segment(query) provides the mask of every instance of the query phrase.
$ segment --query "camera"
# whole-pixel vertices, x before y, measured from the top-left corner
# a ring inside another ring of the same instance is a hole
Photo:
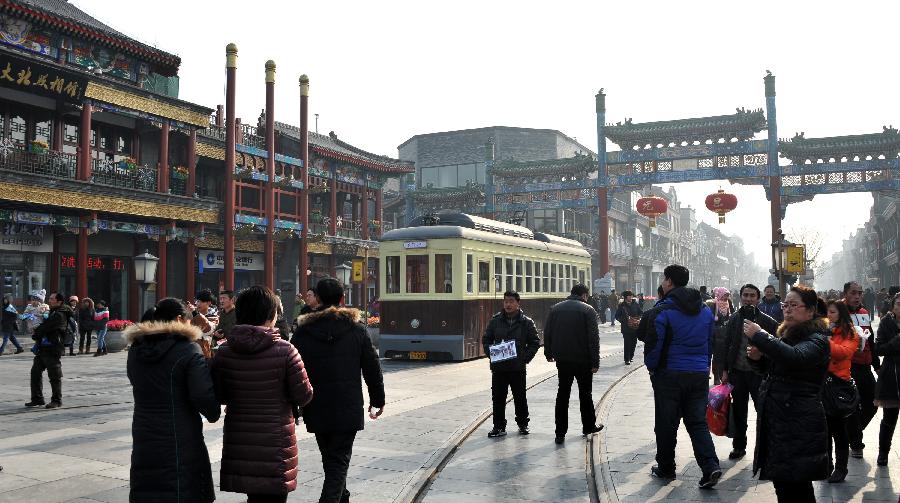
[[[740,308],[740,314],[744,320],[755,321],[756,316],[759,311],[757,307],[752,305],[745,305]]]

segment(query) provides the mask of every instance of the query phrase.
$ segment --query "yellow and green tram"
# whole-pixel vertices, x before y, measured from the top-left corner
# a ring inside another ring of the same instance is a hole
[[[536,322],[540,334],[548,308],[566,297],[575,283],[591,284],[591,257],[578,241],[532,231],[524,227],[460,213],[418,217],[410,226],[389,231],[382,236],[380,246],[380,307],[381,321],[379,350],[382,357],[428,360],[457,361],[483,356],[481,337],[491,316],[501,310],[503,293],[510,289],[520,293],[522,310]]]

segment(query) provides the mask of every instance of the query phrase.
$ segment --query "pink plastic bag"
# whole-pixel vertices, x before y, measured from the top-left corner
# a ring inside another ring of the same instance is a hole
[[[724,401],[729,401],[731,392],[733,388],[732,384],[723,383],[710,388],[708,395],[708,406],[713,409],[719,409],[721,405]]]

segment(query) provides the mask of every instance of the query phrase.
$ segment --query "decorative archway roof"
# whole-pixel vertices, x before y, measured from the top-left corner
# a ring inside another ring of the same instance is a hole
[[[597,170],[596,159],[591,155],[577,153],[574,157],[568,158],[533,161],[526,161],[504,160],[495,163],[491,170],[492,175],[499,177],[512,177],[519,178],[526,177],[560,175],[572,175],[577,174],[583,176],[590,172]]]
[[[808,160],[814,162],[819,159],[827,160],[831,158],[839,159],[843,157],[847,158],[872,156],[874,159],[883,154],[886,159],[896,158],[900,149],[900,134],[894,127],[883,127],[883,131],[878,133],[816,138],[806,138],[803,132],[797,134],[789,140],[779,140],[779,151],[782,157],[790,159],[794,164],[802,164]]]
[[[0,0],[0,10],[9,12],[15,15],[92,41],[98,42],[161,65],[158,72],[167,76],[176,75],[181,62],[180,57],[139,42],[97,20],[66,0]]]
[[[762,109],[748,110],[741,108],[735,114],[643,123],[633,123],[629,117],[623,122],[604,126],[604,135],[626,151],[637,147],[664,145],[707,141],[734,138],[741,140],[752,138],[754,134],[766,128],[766,119]]]

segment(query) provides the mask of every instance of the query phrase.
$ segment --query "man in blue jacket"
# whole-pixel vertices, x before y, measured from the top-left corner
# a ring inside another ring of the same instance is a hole
[[[662,286],[664,298],[644,316],[637,333],[645,345],[645,363],[650,373],[654,394],[657,453],[656,458],[657,464],[650,469],[653,476],[669,480],[674,479],[676,474],[675,449],[679,422],[683,419],[691,440],[696,460],[702,471],[701,489],[715,486],[722,473],[705,417],[710,367],[713,345],[714,320],[711,311],[706,307],[698,290],[686,287],[690,272],[683,266],[674,264],[665,268]]]

